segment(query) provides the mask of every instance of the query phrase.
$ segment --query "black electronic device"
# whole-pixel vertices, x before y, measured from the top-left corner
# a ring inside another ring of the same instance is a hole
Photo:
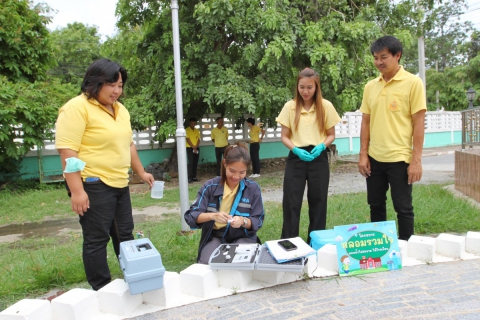
[[[288,240],[281,240],[283,241],[279,241],[278,243],[284,250],[288,251],[292,251],[297,249],[297,246],[290,241]]]

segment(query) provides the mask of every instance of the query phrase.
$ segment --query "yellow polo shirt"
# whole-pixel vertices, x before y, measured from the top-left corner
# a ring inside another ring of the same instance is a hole
[[[412,153],[412,136],[413,132],[412,119],[412,115],[422,110],[426,110],[426,101],[423,83],[420,78],[408,72],[401,66],[396,75],[387,83],[383,79],[381,75],[377,78],[369,81],[365,87],[360,112],[370,115],[370,138],[368,154],[376,160],[382,162],[395,162],[404,161],[410,164]]]
[[[294,130],[295,111],[295,101],[291,100],[286,103],[276,120],[277,122],[291,130],[290,137],[293,144],[297,147],[305,147],[311,145],[315,146],[323,142],[326,137],[326,132],[319,132],[316,117],[316,109],[314,104],[307,112],[302,106],[302,108],[297,130]],[[325,121],[324,125],[326,130],[331,128],[337,124],[341,119],[330,101],[322,99],[322,104],[325,111]]]
[[[113,105],[115,117],[95,99],[88,100],[86,95],[82,94],[67,102],[59,111],[59,115],[56,122],[55,145],[57,149],[70,149],[78,152],[78,158],[87,164],[81,173],[82,179],[89,177],[98,177],[106,184],[112,187],[120,188],[128,186],[128,171],[131,165],[131,159],[130,146],[132,142],[132,131],[130,121],[130,116],[127,110],[121,103],[117,102]]]
[[[255,125],[253,125],[250,129],[249,135],[250,137],[250,142],[259,142],[260,138],[260,134],[262,129],[259,127]]]
[[[228,129],[224,126],[220,129],[216,126],[211,132],[211,139],[214,140],[215,147],[220,148],[228,145]]]
[[[220,206],[219,212],[224,212],[228,214],[229,214],[234,200],[239,187],[239,183],[233,190],[231,190],[226,182],[224,184],[224,191]],[[226,224],[215,222],[214,229],[220,229],[226,226]]]
[[[190,139],[191,142],[195,147],[200,138],[200,132],[197,128],[191,129],[190,125],[189,127],[186,128],[186,138]],[[189,148],[193,148],[187,143],[186,142],[186,147]]]

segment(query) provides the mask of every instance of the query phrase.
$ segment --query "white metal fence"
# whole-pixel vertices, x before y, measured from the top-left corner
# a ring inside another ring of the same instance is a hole
[[[425,132],[451,132],[452,136],[454,131],[461,131],[462,127],[462,120],[460,112],[452,112],[436,111],[426,113],[425,126]],[[348,112],[343,115],[340,123],[336,125],[335,129],[336,133],[336,138],[349,138],[350,144],[352,148],[352,139],[360,136],[362,112]],[[151,127],[143,131],[134,131],[133,140],[139,150],[152,149],[160,148],[158,142],[152,140],[155,136],[155,128]],[[198,126],[201,133],[202,145],[213,145],[211,138],[211,131],[216,125],[215,120],[219,114],[211,114],[205,116],[198,121]],[[245,123],[242,128],[235,130],[235,122],[228,119],[224,119],[224,125],[229,131],[229,141],[248,139],[248,128]],[[281,130],[278,126],[277,128],[266,128],[266,134],[262,142],[281,141]],[[56,154],[54,145],[54,141],[45,141],[44,155]],[[170,148],[174,145],[174,138],[173,136],[162,144],[162,148]],[[37,156],[36,150],[32,150],[27,156]]]

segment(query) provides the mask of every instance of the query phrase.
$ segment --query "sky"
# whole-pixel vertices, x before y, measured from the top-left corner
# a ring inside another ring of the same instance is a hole
[[[116,21],[115,12],[117,0],[34,0],[34,4],[45,2],[58,13],[54,14],[52,22],[47,26],[51,30],[66,27],[68,23],[77,21],[91,26],[96,25],[104,41],[107,36],[113,36],[116,31]],[[480,0],[468,0],[469,8],[465,14],[461,16],[461,20],[468,21],[473,21],[475,29],[480,30]]]
[[[58,28],[66,27],[68,23],[79,22],[91,26],[97,26],[103,40],[105,40],[107,36],[112,37],[116,31],[116,21],[115,12],[117,0],[33,0],[34,4],[41,3],[46,3],[57,12],[53,14],[52,22],[47,27],[52,31]]]

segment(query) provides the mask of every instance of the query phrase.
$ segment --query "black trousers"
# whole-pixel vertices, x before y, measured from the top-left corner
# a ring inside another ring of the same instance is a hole
[[[228,146],[223,146],[225,147],[218,147],[220,148],[215,147],[215,152],[217,164],[216,165],[216,175],[219,176],[221,175],[221,164],[224,152],[225,152],[225,148]]]
[[[120,252],[120,242],[126,241],[134,239],[132,232],[134,227],[129,188],[113,188],[100,181],[95,183],[84,183],[84,189],[89,197],[90,207],[84,215],[79,217],[83,235],[83,261],[87,280],[94,290],[100,289],[111,281],[111,276],[107,261],[107,244],[111,238],[117,258]]]
[[[412,203],[412,185],[408,185],[408,173],[407,171],[409,164],[405,162],[395,162],[391,163],[379,162],[369,156],[371,167],[371,176],[366,179],[367,187],[367,198],[370,208],[371,222],[386,221],[387,217],[386,202],[389,185],[391,188],[391,195],[394,208],[397,214],[399,234],[399,239],[408,240],[414,233],[414,215]]]
[[[192,148],[186,148],[187,157],[188,165],[188,179],[190,180],[197,177],[197,170],[199,158],[200,150],[201,149],[197,147],[198,153],[194,153]]]
[[[256,142],[250,144],[250,155],[252,163],[252,168],[253,174],[260,174],[260,159],[259,157],[260,143]]]
[[[283,225],[281,238],[290,238],[299,236],[299,227],[301,210],[306,183],[308,183],[307,197],[309,209],[309,222],[307,243],[310,243],[310,231],[321,230],[326,229],[327,201],[330,172],[327,155],[327,151],[323,151],[317,158],[310,162],[306,162],[301,159],[290,151],[287,159],[283,187],[284,191],[283,198]],[[314,146],[303,148],[310,152]]]

